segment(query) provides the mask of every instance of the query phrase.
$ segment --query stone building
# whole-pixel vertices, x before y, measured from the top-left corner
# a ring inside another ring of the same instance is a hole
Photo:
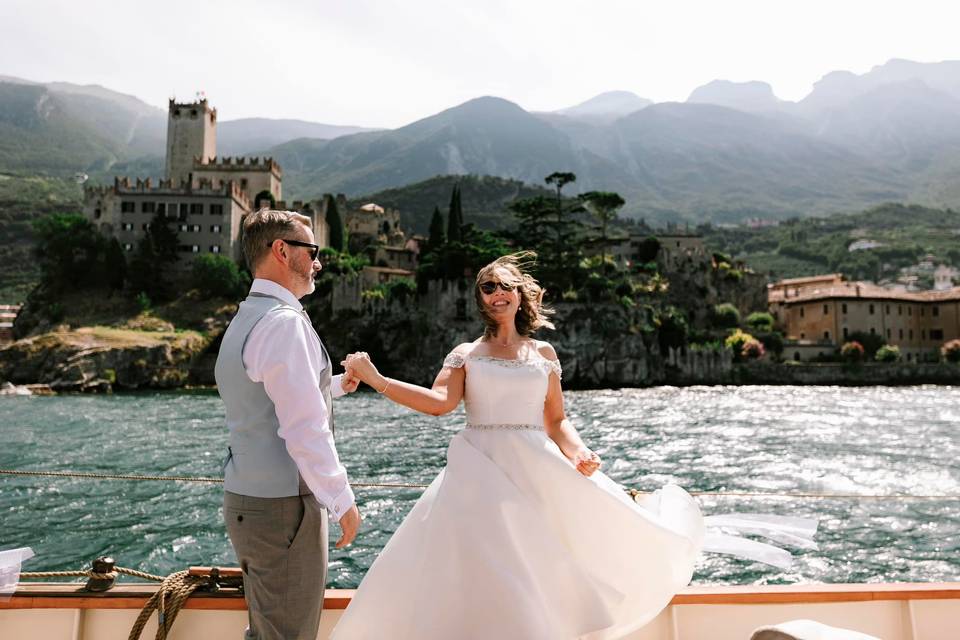
[[[282,208],[282,170],[271,158],[225,158],[218,160],[216,156],[216,131],[217,111],[203,99],[192,103],[169,102],[165,171],[165,177],[155,186],[151,179],[115,178],[113,186],[87,186],[84,196],[84,215],[105,235],[117,238],[124,250],[133,251],[155,215],[163,214],[178,232],[182,266],[188,265],[195,253],[222,253],[238,260],[242,259],[240,230],[243,218],[253,210],[256,196],[266,190]],[[315,235],[329,242],[325,218],[317,219],[318,204],[294,203],[315,221]]]
[[[784,332],[786,340],[784,356],[796,360],[808,360],[818,356],[832,354],[856,331],[880,336],[887,344],[898,346],[904,359],[908,361],[936,360],[944,342],[960,337],[960,288],[937,291],[912,292],[887,289],[867,282],[842,282],[838,273],[827,276],[781,281],[768,287],[768,300],[771,312]]]

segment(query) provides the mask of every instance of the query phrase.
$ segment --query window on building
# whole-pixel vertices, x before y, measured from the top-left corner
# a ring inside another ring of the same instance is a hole
[[[200,249],[198,245],[192,245],[191,252],[194,253],[198,253]]]
[[[191,225],[190,230],[194,232],[200,232],[201,230],[201,225],[197,224]]]
[[[902,305],[898,305],[898,315],[902,315],[902,309],[903,309]]]
[[[154,211],[158,214],[164,214],[165,216],[166,210],[166,203],[161,202],[156,204],[156,211]]]
[[[847,327],[843,327],[842,333],[843,331],[843,338],[846,340],[848,338],[849,334],[849,330]]]
[[[130,243],[125,243],[123,246],[124,250],[129,252],[130,251],[133,249],[133,245]]]
[[[921,340],[926,340],[926,330],[924,329],[922,330],[921,331]]]
[[[94,218],[95,220],[100,218],[102,214],[101,213],[101,209],[97,208],[94,212]]]
[[[944,333],[942,329],[930,329],[930,340],[943,340],[944,336]]]
[[[219,254],[220,252],[220,246],[218,245],[211,245],[210,248],[210,252],[212,253]]]
[[[122,226],[122,230],[127,231],[132,231],[134,227],[132,223],[123,223]]]
[[[870,327],[870,329],[869,331],[871,335],[875,335],[876,334],[876,330],[874,327]]]
[[[870,304],[869,307],[869,314],[871,315],[875,314],[875,306],[874,304]]]
[[[794,360],[796,361],[800,361],[801,357],[799,352],[795,352],[794,355]]]
[[[908,362],[911,362],[912,360],[912,353],[907,353],[907,358],[906,358]]]
[[[911,329],[910,329],[908,334],[909,340],[913,340],[914,334],[913,330]]]
[[[805,314],[804,312],[804,308],[802,307],[800,307],[799,312],[800,317],[803,318]]]
[[[191,203],[190,206],[190,215],[198,215],[203,214],[203,203]]]
[[[135,202],[131,201],[121,201],[121,213],[131,213],[135,212]]]
[[[933,306],[932,309],[932,316],[937,317],[939,316],[939,307],[937,306]]]
[[[155,203],[151,201],[145,201],[141,203],[141,213],[154,213],[155,207]]]
[[[824,331],[823,334],[823,338],[825,341],[829,341],[830,339],[830,332],[828,331]]]
[[[885,312],[888,316],[890,313],[890,305],[888,304],[886,305],[885,306]]]
[[[180,224],[179,226],[178,224],[178,230],[181,232],[186,232],[188,229],[188,225],[184,224]]]
[[[803,332],[800,333],[800,338],[803,339],[805,339],[805,333]]]
[[[221,231],[221,225],[217,224],[214,224],[210,226],[210,231],[213,233],[220,233]]]
[[[920,307],[919,312],[920,310],[920,315],[921,317],[925,315],[925,309],[924,307]]]
[[[888,340],[891,339],[891,329],[888,328],[886,331],[886,336]]]
[[[247,189],[248,184],[248,180],[246,178],[242,178],[241,181],[241,188],[243,189]]]
[[[842,306],[842,313],[845,314],[848,312],[847,303],[843,303]]]
[[[828,315],[829,313],[829,306],[828,304],[824,304],[823,307],[823,313],[824,315]]]
[[[904,336],[903,334],[903,330],[902,328],[898,330],[899,339],[902,340]]]
[[[223,204],[211,204],[209,210],[210,215],[223,215]]]
[[[149,228],[149,223],[143,223],[142,225],[142,229],[143,231],[147,231]]]
[[[177,218],[178,207],[177,203],[168,203],[166,209],[165,217],[168,219],[173,219]]]
[[[912,306],[908,306],[908,316],[912,316]]]

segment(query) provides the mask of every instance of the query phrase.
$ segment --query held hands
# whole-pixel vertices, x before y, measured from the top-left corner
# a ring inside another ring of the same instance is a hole
[[[585,476],[589,476],[599,469],[602,463],[601,459],[596,453],[585,447],[577,450],[570,459],[578,471]]]
[[[347,375],[352,378],[356,378],[371,386],[376,386],[374,383],[380,379],[379,373],[366,352],[357,352],[347,356],[345,360],[341,363],[346,369]]]
[[[346,371],[341,378],[341,387],[345,393],[352,393],[359,387],[360,380]]]

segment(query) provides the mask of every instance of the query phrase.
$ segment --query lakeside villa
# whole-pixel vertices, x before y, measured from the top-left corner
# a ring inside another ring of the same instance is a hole
[[[871,283],[843,281],[841,273],[781,280],[768,286],[768,301],[770,312],[784,331],[785,343],[784,358],[805,361],[832,354],[856,331],[880,336],[887,344],[898,346],[906,362],[938,361],[941,346],[946,342],[960,337],[960,287],[939,290],[912,292],[881,287]]]

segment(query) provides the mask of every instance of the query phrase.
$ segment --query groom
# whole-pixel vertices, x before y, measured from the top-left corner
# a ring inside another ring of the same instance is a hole
[[[249,294],[224,334],[215,369],[216,382],[225,406],[230,445],[224,468],[224,515],[227,530],[241,567],[249,618],[246,640],[315,640],[323,603],[327,563],[327,511],[338,521],[343,533],[335,546],[344,547],[353,541],[361,521],[345,471],[338,458],[333,437],[332,398],[355,390],[359,381],[349,376],[331,376],[332,362],[298,299],[314,291],[314,277],[321,268],[310,219],[297,213],[264,209],[248,216],[243,224],[243,250],[254,279]]]

